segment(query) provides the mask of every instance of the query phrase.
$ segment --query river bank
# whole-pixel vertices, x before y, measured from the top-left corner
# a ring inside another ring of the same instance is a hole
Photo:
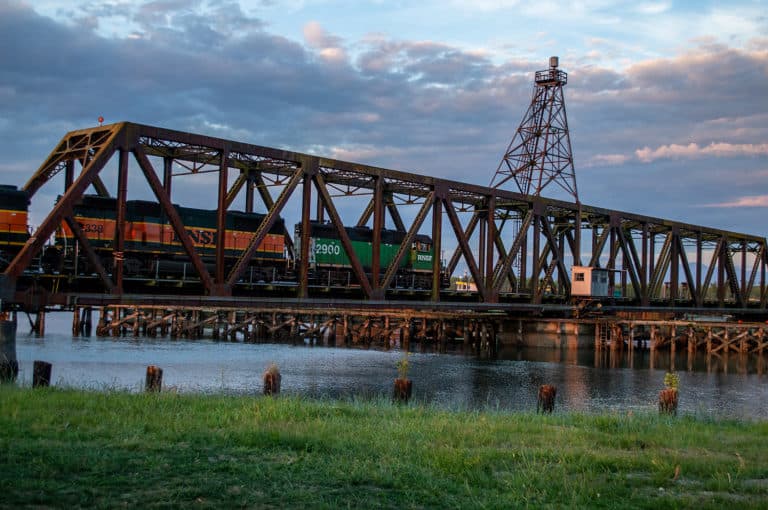
[[[653,413],[613,413],[601,415],[562,413],[544,416],[531,413],[451,412],[423,406],[396,406],[385,400],[353,401],[213,395],[159,394],[23,388],[5,384],[0,390],[0,491],[4,507],[218,507],[339,508],[401,508],[617,507],[652,508],[679,507],[718,508],[735,503],[741,508],[760,508],[768,498],[768,460],[763,453],[768,435],[768,422],[716,420],[690,416],[660,417]]]

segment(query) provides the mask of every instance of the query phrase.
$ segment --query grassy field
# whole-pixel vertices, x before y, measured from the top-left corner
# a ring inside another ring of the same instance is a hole
[[[267,508],[564,508],[768,508],[768,422],[709,421],[703,418],[621,414],[604,415],[448,412],[422,407],[392,405],[388,402],[326,402],[287,398],[122,393],[20,388],[7,385],[0,386],[0,508],[226,507]]]

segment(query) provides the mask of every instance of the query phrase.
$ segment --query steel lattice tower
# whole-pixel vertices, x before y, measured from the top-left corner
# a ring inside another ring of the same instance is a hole
[[[541,195],[542,190],[551,183],[558,184],[579,204],[565,105],[563,88],[567,83],[567,73],[558,69],[558,57],[550,57],[550,69],[536,72],[532,101],[503,158],[491,182],[491,187],[500,188],[512,179],[517,186],[517,191],[527,195]]]

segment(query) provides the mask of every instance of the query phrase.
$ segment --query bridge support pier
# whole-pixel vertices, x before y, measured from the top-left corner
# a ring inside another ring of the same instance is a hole
[[[45,309],[40,309],[35,315],[35,319],[32,325],[32,331],[37,337],[41,337],[45,336],[45,322],[46,314]]]
[[[16,353],[16,334],[17,324],[15,312],[12,319],[4,312],[0,316],[0,383],[7,382],[14,382],[18,375],[18,363]]]

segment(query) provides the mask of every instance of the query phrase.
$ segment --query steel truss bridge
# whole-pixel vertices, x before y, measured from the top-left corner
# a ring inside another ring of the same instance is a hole
[[[173,304],[178,292],[147,283],[139,289],[125,274],[121,257],[116,256],[112,267],[105,267],[75,218],[73,208],[90,187],[117,200],[114,254],[122,253],[125,241],[125,208],[129,182],[143,181],[156,199],[187,255],[194,284],[183,292],[204,301],[241,296],[278,297],[302,301],[331,295],[336,299],[371,303],[413,301],[423,307],[465,303],[468,310],[509,307],[562,310],[571,300],[570,269],[573,264],[611,269],[611,285],[616,292],[612,305],[620,309],[731,310],[741,314],[764,315],[768,301],[766,240],[760,237],[498,189],[134,123],[122,122],[67,133],[24,186],[34,204],[44,189],[48,197],[61,194],[33,235],[4,271],[1,281],[3,305],[29,309],[37,305],[74,303],[78,298],[103,303],[135,302],[136,296],[154,293],[154,303]],[[334,226],[351,266],[351,289],[321,289],[309,284],[310,263],[304,256],[295,265],[296,279],[291,285],[255,285],[247,281],[249,263],[275,222],[289,212],[298,216],[303,235],[293,240],[286,228],[287,255],[309,252],[309,222],[319,219]],[[195,249],[194,242],[173,205],[172,190],[178,176],[205,174],[216,199],[217,234],[215,265],[206,264]],[[77,286],[78,276],[40,275],[33,264],[62,221],[71,229],[94,270],[93,287]],[[431,287],[420,290],[403,290],[394,285],[397,269],[419,232],[432,236],[434,252]],[[224,262],[225,216],[237,199],[247,213],[259,209],[267,212],[255,235],[234,264]],[[372,259],[369,270],[363,266],[344,227],[370,225],[372,233]],[[385,268],[378,254],[386,224],[406,235],[393,261]],[[440,276],[464,270],[477,287],[470,293],[441,287]]]

